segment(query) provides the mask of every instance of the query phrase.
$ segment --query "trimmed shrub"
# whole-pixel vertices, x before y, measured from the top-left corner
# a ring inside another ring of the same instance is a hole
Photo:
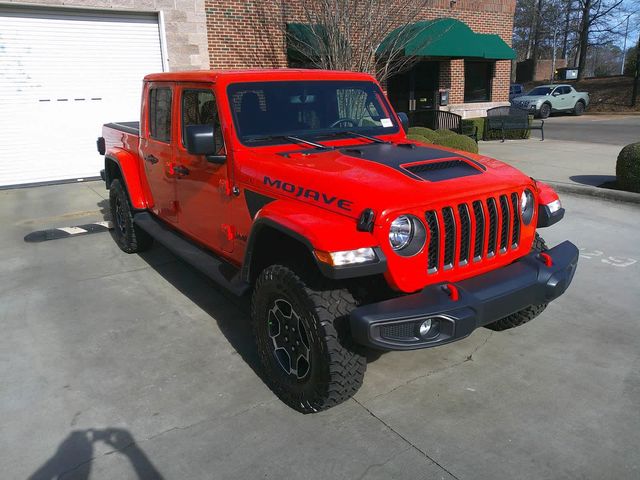
[[[437,135],[435,131],[425,127],[412,127],[409,129],[409,133],[412,134],[419,135],[431,141],[429,143],[433,143],[433,139],[435,139]]]
[[[427,144],[429,144],[434,143],[428,139],[424,136],[413,133],[410,133],[406,135],[407,139]]]
[[[450,136],[457,135],[457,133],[451,130],[447,129],[439,129],[434,132],[439,136]]]
[[[616,175],[619,186],[623,189],[628,191],[640,193],[640,142],[639,142],[626,145],[620,152],[617,158],[616,167]]]
[[[433,143],[439,145],[455,149],[472,153],[478,153],[478,146],[474,140],[469,137],[452,132],[448,133],[440,134],[434,139]]]

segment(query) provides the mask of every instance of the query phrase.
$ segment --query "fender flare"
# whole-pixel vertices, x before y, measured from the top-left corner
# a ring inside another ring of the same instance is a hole
[[[318,269],[326,278],[336,280],[359,277],[384,273],[387,268],[386,256],[378,246],[372,246],[378,260],[374,263],[349,265],[343,266],[332,266],[319,260],[315,253],[316,247],[311,239],[293,225],[285,225],[286,222],[259,214],[254,221],[247,242],[241,274],[242,281],[250,282],[253,274],[252,270],[253,256],[256,246],[256,242],[261,231],[268,228],[278,231],[305,246]],[[353,230],[355,231],[355,223]]]
[[[119,169],[132,205],[134,209],[141,210],[149,208],[149,206],[142,187],[142,181],[138,167],[138,158],[133,154],[123,149],[117,148],[109,150],[105,156],[105,181],[108,189],[112,177],[110,177],[109,172],[108,163],[113,161]]]
[[[552,213],[548,205],[556,201],[560,201],[558,194],[550,185],[540,181],[535,181],[535,184],[538,191],[539,204],[538,205],[538,214],[537,227],[542,228],[550,226],[558,222],[564,217],[565,209],[561,207]]]

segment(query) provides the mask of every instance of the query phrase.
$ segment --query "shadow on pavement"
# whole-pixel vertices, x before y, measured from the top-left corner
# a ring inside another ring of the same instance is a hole
[[[85,480],[90,477],[92,461],[94,456],[94,444],[101,441],[115,450],[109,453],[115,453],[125,456],[129,461],[138,479],[153,480],[163,480],[163,477],[136,442],[134,438],[128,430],[116,428],[107,428],[105,429],[92,429],[72,431],[62,442],[52,457],[45,462],[39,469],[30,476],[28,480],[51,480],[66,477],[70,477],[76,479]]]
[[[577,183],[590,186],[599,186],[607,182],[615,182],[617,176],[613,175],[576,175],[570,177],[570,180]]]

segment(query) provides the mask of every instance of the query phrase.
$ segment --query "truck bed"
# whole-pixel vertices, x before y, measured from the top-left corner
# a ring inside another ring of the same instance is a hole
[[[140,121],[129,121],[127,122],[118,122],[108,123],[103,126],[113,129],[138,136],[139,136],[139,131]]]

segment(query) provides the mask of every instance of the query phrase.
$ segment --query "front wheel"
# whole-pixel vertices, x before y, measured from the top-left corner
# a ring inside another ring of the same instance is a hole
[[[545,119],[549,117],[551,113],[551,107],[549,104],[545,103],[540,107],[539,116],[540,118]]]
[[[517,327],[526,323],[532,320],[541,314],[547,308],[547,303],[543,303],[545,304],[533,305],[485,326],[487,328],[496,331],[500,331]],[[548,250],[546,243],[542,237],[536,232],[532,250],[532,251],[543,252]]]
[[[351,342],[348,330],[349,313],[356,307],[355,301],[348,291],[306,279],[307,275],[300,276],[285,266],[272,265],[262,272],[256,282],[252,299],[251,316],[258,354],[264,371],[266,381],[277,396],[285,403],[294,409],[303,413],[313,413],[330,408],[352,397],[361,386],[366,368],[366,358],[355,351]]]

